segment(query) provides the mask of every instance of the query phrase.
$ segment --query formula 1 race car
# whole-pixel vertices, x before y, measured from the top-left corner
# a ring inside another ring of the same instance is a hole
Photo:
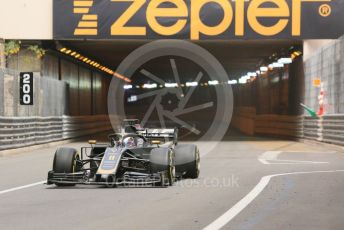
[[[58,186],[72,186],[77,184],[98,185],[104,185],[110,187],[114,187],[117,185],[142,185],[165,186],[172,185],[176,179],[187,178],[198,178],[200,171],[200,155],[197,146],[192,144],[178,144],[178,129],[144,129],[138,125],[136,121],[125,120],[122,124],[121,132],[109,135],[110,144],[96,144],[95,140],[89,140],[90,147],[82,147],[80,154],[76,149],[68,148],[60,148],[56,151],[53,163],[53,170],[48,172],[47,184],[54,184]]]

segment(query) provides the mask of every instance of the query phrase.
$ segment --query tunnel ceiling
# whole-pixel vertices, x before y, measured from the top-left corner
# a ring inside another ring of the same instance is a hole
[[[222,64],[232,78],[237,78],[241,75],[249,71],[254,71],[265,60],[274,53],[281,53],[288,50],[291,46],[301,46],[303,41],[293,40],[246,40],[244,41],[199,41],[195,43],[198,44],[214,55]],[[60,41],[60,43],[79,52],[84,55],[91,57],[103,64],[115,70],[121,61],[131,52],[142,45],[147,43],[147,41],[120,40],[112,41]]]

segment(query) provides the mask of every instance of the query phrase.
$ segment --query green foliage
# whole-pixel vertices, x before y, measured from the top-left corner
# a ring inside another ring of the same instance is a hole
[[[21,41],[10,40],[5,43],[5,55],[8,56],[14,55],[18,53],[20,51],[21,45]]]
[[[46,51],[38,45],[32,45],[27,48],[27,49],[35,53],[37,58],[39,59],[43,57],[45,55]]]
[[[14,55],[18,54],[21,49],[21,41],[14,40],[10,40],[5,42],[5,55],[8,56]],[[45,55],[46,51],[38,45],[29,45],[31,46],[27,47],[27,50],[32,51],[36,56],[39,59],[43,57]]]

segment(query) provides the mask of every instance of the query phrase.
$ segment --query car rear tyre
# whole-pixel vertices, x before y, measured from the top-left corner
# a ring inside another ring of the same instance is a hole
[[[168,148],[156,148],[151,150],[150,158],[151,166],[152,173],[160,173],[162,179],[161,183],[158,183],[159,185],[164,186],[168,185],[172,186],[175,181],[175,175],[174,156],[174,151]]]
[[[80,159],[79,155],[75,149],[71,148],[59,148],[55,153],[55,155],[53,163],[53,169],[54,173],[72,173],[77,172],[80,170],[76,161]],[[54,183],[58,186],[73,186],[76,184],[66,183]]]
[[[177,173],[181,174],[184,178],[188,178],[195,179],[199,177],[200,169],[200,154],[198,149],[196,145],[190,144],[180,144],[175,147],[175,163],[177,171]]]

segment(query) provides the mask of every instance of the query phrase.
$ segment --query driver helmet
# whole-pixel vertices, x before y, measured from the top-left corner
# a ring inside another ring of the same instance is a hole
[[[133,137],[126,137],[123,141],[124,146],[127,147],[135,147],[135,141]]]

